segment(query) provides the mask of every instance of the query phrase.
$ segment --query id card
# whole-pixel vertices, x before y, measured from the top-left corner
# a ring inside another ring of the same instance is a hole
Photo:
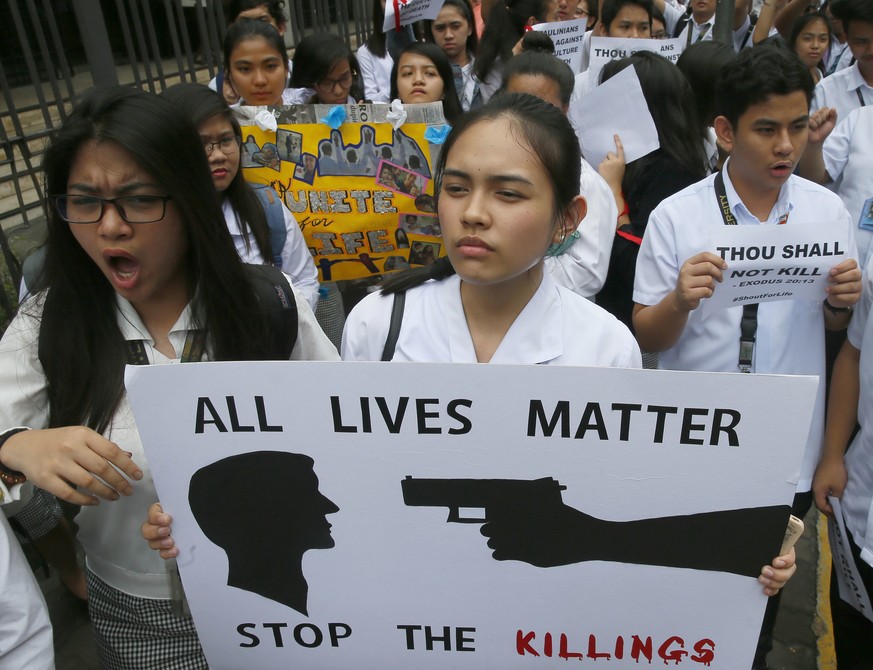
[[[861,213],[859,221],[859,228],[865,230],[873,232],[873,197],[866,199],[861,210]]]

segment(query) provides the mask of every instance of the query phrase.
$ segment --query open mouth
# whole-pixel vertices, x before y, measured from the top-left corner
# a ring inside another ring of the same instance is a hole
[[[789,163],[780,163],[770,167],[770,173],[774,176],[778,178],[786,178],[792,174],[793,168],[793,164]]]
[[[134,284],[139,274],[140,268],[139,262],[132,256],[123,252],[110,250],[103,253],[104,258],[110,269],[115,284],[121,288],[128,288]]]

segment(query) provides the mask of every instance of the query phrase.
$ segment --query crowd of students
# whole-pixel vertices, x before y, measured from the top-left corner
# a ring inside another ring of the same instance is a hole
[[[274,192],[244,182],[243,137],[232,107],[254,105],[441,102],[452,129],[434,167],[436,206],[446,257],[390,277],[348,312],[340,348],[343,359],[641,367],[645,351],[661,369],[815,375],[821,379],[793,507],[801,518],[812,504],[832,516],[828,494],[843,498],[850,544],[868,594],[873,595],[873,443],[870,431],[870,306],[873,290],[866,267],[873,223],[873,1],[764,0],[757,16],[746,0],[736,2],[730,46],[713,42],[716,0],[602,0],[446,0],[436,19],[410,30],[383,32],[384,0],[373,2],[373,33],[355,54],[340,37],[322,32],[303,38],[290,61],[285,50],[283,0],[230,0],[222,72],[209,86],[181,84],[158,96],[119,87],[86,92],[52,138],[43,160],[48,198],[48,239],[40,270],[0,344],[0,532],[0,580],[8,606],[0,614],[0,666],[52,668],[51,637],[44,605],[5,518],[56,566],[68,587],[86,599],[104,668],[206,668],[192,620],[177,608],[170,518],[161,510],[124,389],[124,365],[218,360],[340,360],[315,316],[321,286],[298,225]],[[600,82],[633,67],[658,130],[659,150],[627,164],[620,136],[602,164],[593,167],[582,155],[567,109],[597,83],[558,60],[532,24],[586,17],[590,36],[648,38],[661,31],[687,45],[678,66],[647,50],[605,65]],[[729,267],[710,247],[711,226],[797,223],[847,229],[847,259],[830,268],[827,287],[818,300],[786,300],[721,310],[703,319],[701,308]],[[833,595],[832,608],[839,668],[873,668],[873,624]],[[793,549],[760,569],[765,594],[775,597],[796,569]],[[71,536],[56,500],[82,506],[76,518],[87,568],[69,567]],[[778,598],[770,600],[753,667],[766,668]],[[845,331],[826,403],[826,331]],[[280,315],[265,309],[264,281],[284,294]],[[393,316],[399,294],[405,297],[398,331]]]

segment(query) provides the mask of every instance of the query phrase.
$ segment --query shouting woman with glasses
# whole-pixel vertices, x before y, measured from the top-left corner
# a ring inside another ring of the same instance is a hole
[[[317,271],[297,222],[275,191],[267,185],[250,184],[245,181],[241,167],[241,129],[237,120],[220,95],[204,86],[190,83],[183,83],[171,87],[162,94],[195,124],[205,149],[213,183],[221,198],[224,217],[238,253],[244,262],[259,264],[272,263],[290,276],[295,287],[302,291],[313,310],[317,304],[319,287]]]
[[[124,387],[124,364],[166,364],[207,360],[337,359],[336,351],[320,330],[306,300],[291,286],[284,292],[297,309],[297,335],[279,338],[255,285],[258,275],[283,280],[275,269],[242,264],[225,225],[201,138],[192,123],[166,99],[128,88],[112,87],[86,93],[52,138],[44,158],[45,181],[52,203],[48,213],[48,241],[45,265],[46,288],[24,304],[0,341],[0,494],[26,502],[32,485],[83,508],[76,519],[86,558],[90,617],[104,669],[207,668],[191,618],[173,604],[172,574],[166,563],[139,540],[141,520],[157,496]],[[221,150],[224,137],[210,138],[213,153]],[[28,510],[36,520],[47,511],[44,506]]]
[[[340,36],[328,33],[315,33],[302,39],[295,51],[294,64],[290,86],[296,89],[307,89],[313,94],[299,102],[341,105],[355,103],[363,98],[363,88],[358,76],[358,64],[355,56]]]

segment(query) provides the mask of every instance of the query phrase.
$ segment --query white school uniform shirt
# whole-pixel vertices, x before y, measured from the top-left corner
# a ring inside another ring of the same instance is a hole
[[[318,272],[298,224],[292,213],[283,205],[283,211],[286,233],[286,239],[281,254],[283,272],[291,278],[291,284],[303,294],[312,310],[315,311],[319,298]],[[246,249],[246,236],[241,232],[239,219],[229,200],[225,198],[222,205],[225,221],[239,256],[244,263],[255,264],[271,264],[273,259],[264,259],[254,239],[250,239],[250,248]]]
[[[133,596],[154,599],[169,599],[171,594],[166,562],[143,542],[140,531],[145,512],[158,498],[128,398],[124,394],[104,436],[132,454],[132,458],[143,470],[143,479],[133,483],[133,494],[110,503],[83,507],[76,519],[79,529],[78,537],[85,550],[87,567],[110,586]],[[38,357],[38,341],[42,303],[45,294],[41,293],[23,306],[0,341],[0,431],[19,425],[45,429],[49,416],[47,381]],[[291,354],[291,360],[338,360],[337,351],[319,327],[312,311],[300,293],[292,287],[298,312],[298,336]],[[150,364],[175,364],[181,359],[169,359],[154,348],[154,342],[133,306],[116,294],[118,326],[125,340],[137,340],[143,343]],[[189,304],[169,331],[168,338],[176,352],[181,352],[193,323]]]
[[[605,281],[615,234],[615,227],[618,214],[615,199],[609,186],[596,170],[583,158],[581,162],[580,191],[587,201],[587,214],[577,227],[578,237],[561,255],[545,257],[545,268],[557,285],[563,286],[584,297],[591,299],[602,287]]]
[[[839,123],[825,142],[822,150],[825,167],[830,178],[837,183],[836,192],[847,208],[854,228],[854,232],[860,255],[859,261],[860,267],[865,267],[873,237],[873,231],[861,229],[859,225],[865,201],[873,197],[873,105],[852,110],[843,122]]]
[[[825,107],[835,108],[838,114],[837,121],[838,125],[847,118],[851,111],[862,106],[873,105],[873,88],[866,83],[858,68],[857,62],[851,66],[823,78],[816,86],[811,106],[812,111]]]
[[[379,102],[386,103],[390,102],[390,94],[391,86],[390,77],[393,66],[393,60],[387,50],[384,57],[379,57],[373,54],[365,43],[358,48],[356,55],[364,87],[364,97],[375,103]]]
[[[544,273],[542,282],[534,295],[516,319],[493,355],[491,364],[535,364],[633,368],[641,368],[641,356],[635,340],[626,327],[600,307],[557,285]],[[477,359],[460,296],[460,278],[455,275],[441,281],[429,281],[407,292],[401,329],[392,360],[408,362],[450,362],[475,363]],[[364,361],[380,361],[388,333],[394,297],[371,292],[354,308],[347,318],[342,343],[343,360]]]
[[[852,55],[847,42],[839,43],[832,34],[831,39],[825,62],[826,61],[825,75],[828,76],[832,74],[848,67],[852,64]]]
[[[684,44],[693,44],[699,41],[708,41],[712,39],[712,30],[715,19],[715,14],[707,20],[700,24],[696,23],[692,16],[678,37],[682,38]],[[687,9],[681,5],[677,6],[667,3],[664,10],[665,28],[668,36],[672,36],[679,22],[687,14]],[[691,32],[690,41],[689,41],[689,31]]]
[[[0,511],[0,591],[3,595],[3,604],[0,608],[0,668],[36,670],[55,670],[52,628],[43,595],[5,515]]]
[[[778,374],[817,375],[820,379],[810,432],[798,479],[797,491],[808,491],[820,453],[823,435],[825,398],[825,334],[822,299],[777,301],[760,303],[752,372]],[[714,174],[665,200],[652,212],[637,260],[633,302],[643,305],[655,305],[674,290],[681,265],[691,256],[704,251],[711,251],[708,227],[725,225],[718,206],[714,186]],[[691,312],[684,330],[676,344],[660,354],[659,365],[662,369],[722,372],[738,372],[741,307],[721,309],[704,319],[700,308]],[[823,187],[792,175],[783,186],[766,224],[773,225],[784,215],[789,214],[787,224],[843,222],[849,232],[848,257],[858,258],[848,214],[840,199]],[[740,200],[728,176],[728,160],[723,171],[727,199],[738,225],[763,225]]]
[[[873,423],[873,336],[873,321],[870,317],[873,300],[873,268],[869,261],[865,269],[862,296],[856,307],[848,332],[848,341],[861,352],[859,364],[860,391],[858,409],[858,421],[861,427],[845,457],[848,480],[841,500],[842,508],[846,517],[846,524],[855,542],[861,549],[861,558],[873,567]]]

